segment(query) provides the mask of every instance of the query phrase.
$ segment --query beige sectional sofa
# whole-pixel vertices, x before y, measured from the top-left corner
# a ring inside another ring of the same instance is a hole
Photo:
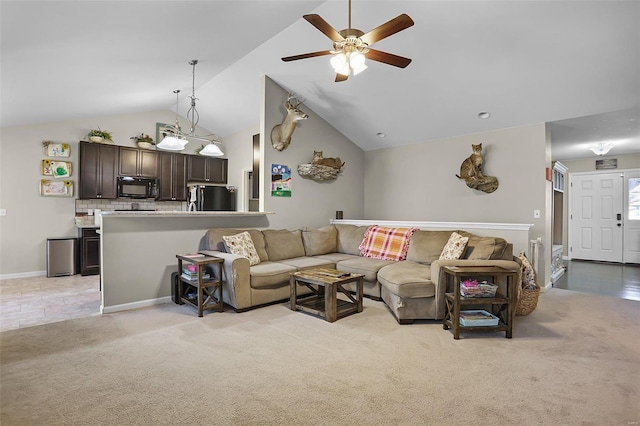
[[[436,231],[420,230],[413,232],[405,260],[397,261],[375,259],[361,256],[359,248],[368,226],[337,224],[317,229],[286,230],[213,228],[208,231],[205,237],[205,253],[223,258],[223,300],[239,312],[286,299],[290,297],[289,280],[291,272],[316,267],[333,267],[344,272],[364,274],[364,292],[367,297],[385,302],[399,323],[409,323],[419,319],[443,319],[445,309],[444,295],[446,283],[441,268],[447,265],[495,265],[519,272],[520,264],[514,260],[511,244],[501,238],[481,237],[462,231],[455,231],[470,238],[463,256],[457,260],[439,260],[442,251],[453,231]],[[223,236],[235,235],[244,231],[248,231],[261,262],[253,266],[246,257],[226,252]],[[305,286],[298,290],[303,294],[309,291]]]

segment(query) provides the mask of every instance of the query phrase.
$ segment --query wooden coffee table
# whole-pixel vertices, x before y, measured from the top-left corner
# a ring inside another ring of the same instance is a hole
[[[317,315],[329,322],[334,322],[338,319],[354,313],[363,312],[363,274],[351,274],[329,268],[315,268],[296,272],[291,274],[290,283],[291,294],[290,301],[291,310],[299,310]],[[304,285],[311,290],[312,294],[298,297],[297,290],[298,283]],[[346,284],[356,282],[356,291],[355,296],[342,286]],[[339,292],[346,296],[346,300],[337,298]]]

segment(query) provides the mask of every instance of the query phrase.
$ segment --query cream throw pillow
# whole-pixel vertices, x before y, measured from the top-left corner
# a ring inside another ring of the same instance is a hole
[[[257,252],[250,235],[247,231],[242,232],[242,233],[234,235],[222,237],[229,252],[233,254],[242,256],[248,258],[251,266],[256,265],[260,263],[260,258]]]
[[[469,237],[464,237],[456,232],[453,232],[449,238],[447,243],[442,251],[439,260],[455,260],[460,258],[464,251],[469,240]]]

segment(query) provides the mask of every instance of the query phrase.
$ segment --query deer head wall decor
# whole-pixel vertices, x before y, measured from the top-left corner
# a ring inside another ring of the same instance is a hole
[[[271,141],[272,145],[276,150],[281,151],[287,148],[291,141],[291,137],[299,120],[303,120],[308,118],[308,114],[298,108],[304,101],[296,98],[295,94],[290,93],[284,105],[287,111],[287,114],[282,123],[273,127],[271,134]]]

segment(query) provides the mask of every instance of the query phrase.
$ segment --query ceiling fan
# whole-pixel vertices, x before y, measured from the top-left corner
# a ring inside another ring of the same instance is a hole
[[[282,60],[286,62],[319,56],[332,55],[331,64],[336,72],[336,82],[345,81],[349,75],[355,75],[367,68],[365,64],[365,58],[401,68],[405,68],[411,63],[411,59],[374,49],[368,46],[414,25],[414,21],[406,14],[402,14],[393,19],[366,33],[358,29],[351,27],[351,0],[349,0],[348,28],[338,32],[320,16],[316,14],[307,14],[302,17],[314,26],[333,41],[333,50],[326,50],[291,56],[283,57]]]

